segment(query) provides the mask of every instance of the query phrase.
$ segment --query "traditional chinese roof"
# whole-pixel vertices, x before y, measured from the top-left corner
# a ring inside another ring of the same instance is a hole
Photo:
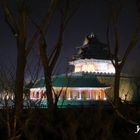
[[[107,85],[103,83],[100,83],[100,82],[95,75],[91,75],[91,74],[89,75],[78,75],[80,76],[72,75],[61,75],[53,76],[52,79],[52,83],[53,87],[78,87],[82,88],[83,87],[107,87]],[[45,81],[46,80],[42,79],[38,81],[34,84],[33,88],[44,87],[45,87]]]
[[[90,59],[92,58],[97,59],[104,59],[108,60],[110,59],[109,54],[108,48],[107,45],[99,41],[96,35],[92,33],[91,34],[86,36],[84,42],[82,46],[78,47],[78,52],[75,56],[74,55],[72,59],[74,60],[81,59],[87,59],[85,58]]]

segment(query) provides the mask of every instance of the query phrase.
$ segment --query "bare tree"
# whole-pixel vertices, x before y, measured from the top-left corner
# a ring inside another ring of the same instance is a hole
[[[120,13],[121,14],[123,6],[122,3],[123,2],[125,3],[127,1],[120,0],[116,3],[112,0],[108,0],[109,10],[109,18],[107,28],[107,43],[109,48],[110,54],[111,60],[112,58],[112,63],[115,69],[115,73],[114,88],[114,103],[118,106],[120,98],[119,99],[119,94],[120,76],[121,72],[128,57],[131,52],[135,47],[137,44],[139,40],[140,26],[140,12],[139,7],[140,3],[139,0],[137,0],[138,11],[137,22],[137,26],[135,30],[132,34],[131,38],[128,43],[128,46],[124,47],[126,48],[121,58],[119,55],[119,51],[121,47],[120,42],[120,37],[121,33],[119,31]],[[110,42],[110,26],[113,32],[114,38],[114,48],[112,52],[111,50],[111,46],[113,46]]]
[[[0,100],[8,99],[12,99],[13,101],[14,95],[14,88],[15,84],[14,86],[15,80],[15,67],[12,65],[8,66],[8,67],[3,64],[2,66],[1,64],[0,71],[0,92],[1,90],[0,96],[1,96]]]
[[[57,102],[55,101],[54,103],[53,94],[54,94],[56,100],[58,100],[58,98],[55,93],[55,92],[52,87],[51,79],[53,71],[61,51],[63,42],[64,34],[64,32],[68,23],[72,17],[75,13],[77,9],[79,6],[79,0],[73,2],[71,1],[61,1],[59,6],[58,9],[60,13],[60,23],[58,35],[56,44],[54,45],[53,50],[50,55],[47,55],[47,46],[48,48],[45,38],[44,31],[43,33],[40,29],[41,36],[39,42],[40,53],[42,64],[43,64],[44,72],[46,87],[47,93],[46,91],[47,96],[48,106],[49,109],[53,109],[56,108]],[[60,92],[61,94],[61,91]]]
[[[40,37],[40,32],[37,28],[37,30],[27,42],[27,24],[29,13],[26,11],[28,11],[27,4],[26,5],[27,1],[25,0],[21,0],[19,3],[18,17],[13,14],[14,13],[9,4],[10,4],[8,0],[2,0],[1,3],[5,19],[6,22],[10,28],[12,33],[16,40],[17,52],[16,74],[15,79],[15,86],[14,90],[15,96],[15,114],[13,126],[13,130],[12,135],[14,136],[16,135],[17,121],[21,119],[18,118],[20,118],[23,108],[23,92],[24,82],[25,70],[27,62],[27,58],[33,47],[37,41]],[[52,18],[59,3],[59,0],[51,0],[49,2],[46,16],[42,19],[42,21],[40,25],[41,31],[42,29],[44,33],[46,33],[51,22]]]
[[[1,95],[0,100],[0,108],[4,110],[4,114],[5,116],[4,118],[1,114],[0,117],[0,119],[4,122],[4,126],[5,125],[7,129],[7,134],[9,138],[11,134],[11,129],[10,125],[11,127],[10,120],[11,122],[13,118],[11,116],[10,118],[11,114],[12,111],[11,111],[14,104],[14,88],[15,84],[14,86],[15,80],[15,67],[13,65],[7,66],[3,64],[2,66],[1,64],[0,71],[0,97]]]

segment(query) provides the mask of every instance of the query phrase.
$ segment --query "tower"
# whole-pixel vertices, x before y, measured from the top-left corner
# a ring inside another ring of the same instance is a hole
[[[86,36],[82,45],[83,46],[81,46],[76,49],[78,49],[77,54],[73,56],[71,61],[69,63],[70,65],[74,65],[74,73],[88,72],[95,73],[101,74],[99,73],[108,74],[115,74],[115,70],[113,65],[111,61],[111,59],[107,45],[100,42],[95,34],[91,33],[91,34]]]

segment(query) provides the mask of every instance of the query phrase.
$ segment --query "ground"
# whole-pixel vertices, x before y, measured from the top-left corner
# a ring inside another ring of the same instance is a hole
[[[50,119],[50,114],[48,114],[48,110],[46,109],[37,108],[29,109],[24,110],[24,117],[22,121],[24,127],[21,130],[21,134],[20,140],[55,140],[110,140],[127,140],[127,139],[131,140],[136,140],[140,139],[140,132],[137,134],[133,133],[136,131],[136,125],[133,125],[118,116],[112,108],[111,106],[106,106],[99,104],[101,105],[89,106],[81,106],[65,108],[60,109],[60,108],[56,111],[53,119]],[[140,118],[139,107],[137,108],[133,106],[127,105],[121,105],[119,109],[122,114],[129,120],[129,119],[135,121],[140,122]],[[6,112],[1,110],[0,139],[3,140],[8,140],[7,135],[4,123],[2,120],[2,117],[5,113]]]

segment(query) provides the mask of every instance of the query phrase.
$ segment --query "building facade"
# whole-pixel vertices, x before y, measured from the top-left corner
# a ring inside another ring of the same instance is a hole
[[[80,47],[76,48],[78,49],[76,55],[73,55],[70,61],[69,62],[70,65],[74,66],[74,70],[71,72],[67,74],[56,75],[52,77],[52,83],[55,94],[60,94],[60,96],[59,100],[106,100],[109,98],[113,98],[114,77],[115,71],[114,67],[112,63],[113,59],[109,52],[107,45],[100,42],[96,36],[92,32],[91,34],[86,36],[83,43]],[[136,91],[136,87],[132,78],[123,74],[122,73],[120,84],[120,96],[122,100],[126,100],[131,101]],[[46,97],[46,92],[44,79],[40,79],[42,80],[38,80],[30,90],[30,98],[33,100],[40,99],[45,99]]]

